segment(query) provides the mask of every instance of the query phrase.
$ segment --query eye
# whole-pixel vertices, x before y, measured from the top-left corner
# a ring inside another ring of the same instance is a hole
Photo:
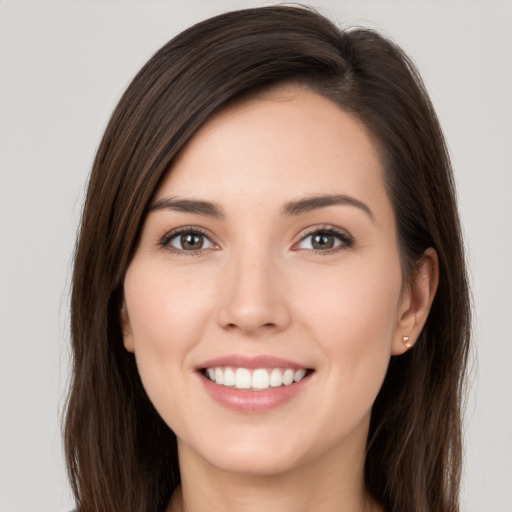
[[[161,245],[167,248],[173,252],[187,252],[192,253],[207,249],[212,249],[216,247],[214,243],[210,240],[206,234],[197,229],[192,229],[188,228],[177,231],[174,231],[165,236],[161,241]]]
[[[303,237],[295,247],[299,249],[303,249],[321,252],[331,252],[348,247],[352,246],[353,242],[353,238],[344,231],[332,228],[323,228],[310,233]]]

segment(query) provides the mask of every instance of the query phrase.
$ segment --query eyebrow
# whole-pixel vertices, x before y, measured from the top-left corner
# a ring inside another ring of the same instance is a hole
[[[349,205],[360,209],[366,213],[374,223],[375,219],[370,208],[363,202],[350,196],[344,195],[318,195],[293,201],[287,202],[282,209],[282,215],[290,216],[294,216],[309,212],[334,205]],[[202,200],[190,199],[185,199],[177,197],[167,197],[159,200],[149,208],[149,212],[161,210],[170,210],[194,214],[221,219],[226,217],[220,205],[216,203]]]
[[[285,215],[299,215],[303,213],[312,211],[333,205],[349,205],[360,209],[366,213],[374,223],[375,218],[370,208],[363,202],[350,196],[344,195],[318,195],[286,203],[282,213]]]
[[[175,197],[168,197],[159,200],[149,208],[149,212],[152,212],[165,209],[182,212],[196,214],[204,216],[213,217],[219,219],[224,218],[224,214],[222,209],[218,204],[207,201],[190,199],[183,199]]]

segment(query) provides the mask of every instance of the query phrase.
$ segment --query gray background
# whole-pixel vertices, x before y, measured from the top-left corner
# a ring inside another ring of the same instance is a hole
[[[137,70],[166,41],[190,24],[222,11],[271,3],[248,1],[94,1],[0,0],[0,511],[64,511],[73,506],[64,470],[59,424],[69,370],[68,333],[68,291],[74,238],[83,198],[83,190],[96,147],[114,105]],[[512,456],[512,342],[512,235],[512,4],[511,0],[325,1],[308,2],[342,23],[369,25],[389,35],[413,56],[423,75],[444,128],[455,168],[473,285],[476,314],[473,383],[467,409],[466,464],[463,493],[464,512],[511,512]]]

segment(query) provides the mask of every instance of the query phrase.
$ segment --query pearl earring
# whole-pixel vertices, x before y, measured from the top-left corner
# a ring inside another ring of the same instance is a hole
[[[409,349],[414,345],[408,340],[410,340],[409,336],[402,336],[402,340],[404,345]]]

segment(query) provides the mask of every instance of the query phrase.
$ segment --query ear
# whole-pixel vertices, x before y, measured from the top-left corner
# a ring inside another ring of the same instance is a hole
[[[128,313],[125,300],[123,299],[121,308],[120,313],[120,321],[125,349],[129,352],[134,352],[134,348],[131,327]]]
[[[428,248],[425,252],[416,273],[412,277],[410,284],[404,291],[399,310],[397,323],[392,344],[392,355],[399,355],[407,351],[416,342],[427,319],[439,282],[439,265],[437,252],[432,248]]]

